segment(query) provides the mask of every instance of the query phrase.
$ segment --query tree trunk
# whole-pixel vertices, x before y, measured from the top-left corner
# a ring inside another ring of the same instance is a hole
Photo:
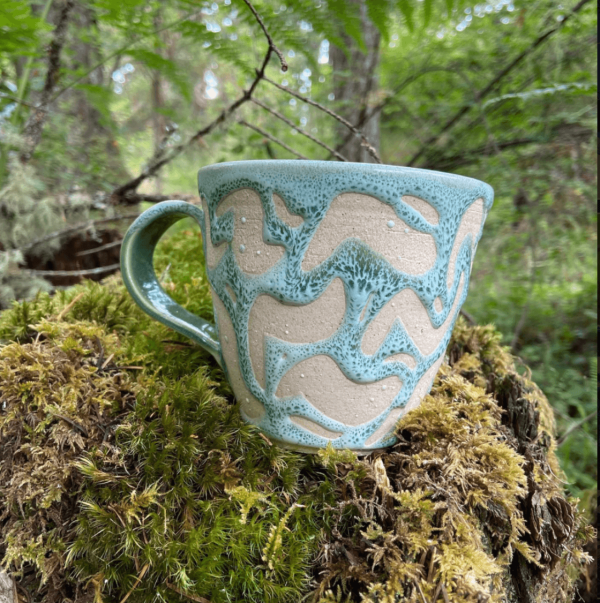
[[[152,74],[151,99],[152,101],[152,121],[154,140],[154,153],[155,157],[159,153],[166,131],[166,120],[164,114],[160,113],[164,105],[164,101],[163,86],[160,71],[154,70]],[[154,29],[159,30],[162,24],[162,16],[160,6],[159,6],[154,16]],[[155,187],[158,194],[162,193],[162,172],[158,172],[155,177]],[[153,51],[160,55],[160,47],[157,41]]]
[[[92,163],[103,167],[98,182],[85,183],[94,187],[102,185],[107,179],[113,185],[129,178],[113,131],[115,126],[110,117],[100,111],[92,102],[84,90],[75,89],[69,93],[73,99],[72,111],[77,117],[77,127],[71,132],[72,146],[78,149],[78,154],[84,154],[88,164]],[[88,71],[102,59],[99,49],[93,38],[94,34],[98,35],[98,24],[93,8],[83,4],[77,4],[73,18],[79,30],[87,33],[84,39],[76,36],[70,44],[74,59],[72,67]],[[105,86],[113,73],[106,74],[102,65],[91,72],[83,82],[95,86]]]
[[[368,107],[369,97],[378,87],[378,73],[380,33],[368,17],[365,0],[349,0],[354,4],[359,5],[361,24],[361,31],[366,49],[364,53],[355,41],[346,34],[342,34],[346,50],[332,45],[330,52],[334,73],[334,90],[337,112],[354,125],[361,122]],[[336,129],[337,150],[351,162],[374,162],[373,158],[361,144],[361,138],[349,135],[347,128],[338,123]],[[374,148],[379,151],[379,112],[360,128]]]

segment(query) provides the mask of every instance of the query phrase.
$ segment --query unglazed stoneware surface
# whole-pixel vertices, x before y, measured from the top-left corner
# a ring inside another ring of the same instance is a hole
[[[146,212],[131,226],[122,248],[123,279],[134,298],[149,314],[192,338],[210,350],[224,368],[246,421],[256,424],[269,437],[300,450],[313,451],[330,443],[335,447],[365,452],[393,444],[392,430],[399,417],[418,405],[429,390],[443,358],[457,315],[465,299],[474,255],[494,195],[491,187],[474,179],[424,170],[381,165],[308,161],[248,161],[213,165],[200,170],[198,178],[203,209],[178,201],[162,202]],[[162,291],[151,266],[153,249],[163,232],[174,222],[191,214],[202,228],[208,277],[211,285],[217,328],[181,308]]]

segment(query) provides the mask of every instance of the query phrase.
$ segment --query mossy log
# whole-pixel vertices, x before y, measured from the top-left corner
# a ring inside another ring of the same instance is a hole
[[[575,578],[589,558],[582,550],[593,534],[578,512],[575,500],[566,497],[554,449],[552,409],[538,387],[518,371],[494,328],[457,324],[442,367],[429,396],[397,424],[398,443],[386,451],[359,458],[350,452],[327,449],[314,456],[284,450],[242,420],[224,375],[204,351],[143,314],[130,300],[118,276],[99,284],[89,282],[51,296],[42,293],[35,301],[16,304],[0,316],[0,560],[16,581],[20,601],[135,602],[351,602],[554,603],[573,600]],[[204,279],[183,274],[164,286],[192,311],[210,319],[211,303]],[[188,258],[198,239],[182,235],[168,251]]]

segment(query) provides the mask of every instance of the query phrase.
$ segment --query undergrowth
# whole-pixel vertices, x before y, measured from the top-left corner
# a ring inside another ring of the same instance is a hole
[[[581,549],[591,535],[573,500],[565,495],[555,451],[552,409],[539,389],[516,370],[494,327],[470,327],[458,321],[445,363],[424,403],[399,421],[397,445],[364,458],[330,448],[312,456],[280,449],[243,420],[222,372],[206,352],[142,313],[131,300],[117,276],[100,284],[89,282],[51,296],[42,292],[34,301],[17,303],[0,316],[0,559],[16,579],[22,595],[32,601],[134,601],[271,602],[403,602],[443,600],[466,603],[522,600],[524,589],[541,601],[571,601],[575,580],[587,557]],[[183,229],[158,251],[157,268],[169,293],[190,310],[211,320],[212,311],[198,236]]]

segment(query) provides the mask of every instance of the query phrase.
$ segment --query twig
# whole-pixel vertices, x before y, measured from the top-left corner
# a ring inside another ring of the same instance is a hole
[[[272,141],[281,146],[297,157],[306,160],[307,158],[290,147],[285,143],[279,139],[270,134],[264,130],[257,126],[250,124],[244,120],[239,120],[238,123],[255,131]]]
[[[565,432],[556,442],[557,447],[563,444],[569,435],[573,432],[578,429],[582,426],[587,422],[593,419],[598,413],[597,409],[584,418],[570,426]]]
[[[131,214],[125,214],[120,216],[95,220],[91,220],[84,223],[77,224],[59,231],[54,231],[19,248],[20,251],[25,252],[40,244],[44,243],[59,237],[83,230],[86,230],[102,224],[137,218],[140,213],[135,213]]]
[[[17,97],[3,93],[0,94],[0,99],[6,99],[13,102],[26,107],[34,109],[38,108],[37,106],[29,103],[22,100]],[[45,109],[40,109],[43,110]]]
[[[288,65],[280,49],[276,46],[265,25],[261,17],[249,0],[244,0],[245,4],[249,7],[254,16],[261,27],[267,39],[269,45],[278,57],[280,61],[281,65],[281,70],[285,73],[288,69]]]
[[[365,110],[358,121],[354,125],[355,128],[360,129],[378,113],[384,109],[391,101],[397,99],[399,94],[408,86],[424,75],[439,71],[455,73],[458,71],[447,67],[435,67],[423,68],[419,73],[409,76],[387,96],[369,110]],[[336,150],[343,148],[350,140],[353,132],[349,132],[345,139],[336,146]]]
[[[445,586],[442,581],[441,586],[441,590],[444,601],[444,603],[450,603],[450,602],[447,591]]]
[[[277,111],[269,107],[255,98],[252,98],[251,101],[276,117],[301,134],[327,150],[334,156],[341,161],[348,161],[348,159],[322,141],[311,135],[294,124],[293,122]]]
[[[102,273],[120,269],[120,264],[112,264],[112,265],[91,269],[86,269],[71,271],[49,270],[31,270],[27,269],[20,271],[21,273],[28,274],[32,276],[54,276],[58,277],[63,276],[67,277],[70,276],[84,276]]]
[[[469,313],[462,309],[461,309],[459,313],[465,318],[470,325],[474,325],[477,323],[476,322],[473,316]]]
[[[279,89],[289,94],[310,105],[314,106],[338,121],[348,128],[352,133],[361,138],[363,144],[371,156],[375,159],[377,163],[381,163],[381,160],[376,150],[370,143],[364,134],[356,128],[348,121],[330,109],[313,100],[301,95],[287,87],[279,84],[265,76],[262,79]]]
[[[136,579],[136,580],[131,588],[125,596],[120,602],[121,603],[125,603],[129,597],[141,581],[147,570],[148,570],[149,565],[148,563],[143,566],[143,567]]]
[[[78,430],[87,438],[89,438],[89,435],[87,431],[84,427],[73,420],[61,414],[52,411],[52,415],[68,423],[73,427]]]
[[[229,118],[239,107],[250,100],[259,82],[265,78],[265,72],[273,51],[280,59],[282,68],[287,65],[283,60],[283,56],[273,42],[257,12],[248,0],[244,0],[257,19],[261,27],[267,36],[268,48],[260,68],[256,71],[256,75],[249,88],[239,97],[227,107],[211,122],[191,136],[188,140],[172,148],[170,152],[153,156],[150,160],[147,167],[135,178],[115,189],[110,196],[113,204],[131,204],[130,200],[132,194],[143,181],[152,176],[165,165],[173,160],[192,144],[210,133]]]
[[[81,292],[66,306],[60,312],[57,317],[57,322],[60,322],[62,319],[73,307],[85,294],[85,292]]]
[[[269,446],[270,446],[274,445],[272,443],[267,436],[266,436],[261,432],[259,432],[259,435],[262,439],[266,441]]]
[[[59,14],[52,41],[49,46],[48,57],[48,68],[41,96],[41,107],[49,104],[50,97],[57,81],[60,69],[60,56],[65,40],[68,20],[70,12],[74,5],[74,0],[65,0]],[[47,115],[47,111],[36,109],[29,117],[24,128],[23,134],[25,142],[24,147],[19,156],[21,163],[28,163],[41,138],[42,132]]]
[[[416,587],[423,602],[423,603],[427,603],[427,601],[421,588],[417,580],[415,580],[413,581]]]
[[[175,592],[180,595],[198,603],[211,603],[209,600],[203,597],[186,592],[167,581],[165,583],[167,587]]]
[[[557,25],[536,38],[532,44],[522,52],[490,80],[486,86],[475,94],[475,102],[480,101],[491,92],[496,89],[499,83],[518,65],[530,54],[546,41],[550,37],[564,26],[572,16],[581,10],[590,0],[581,0],[564,19]],[[458,121],[476,105],[476,103],[465,105],[450,118],[443,126],[438,133],[427,139],[418,151],[413,156],[406,165],[413,166],[418,159],[440,139],[442,135],[455,125]]]
[[[122,244],[122,239],[114,241],[98,247],[76,253],[76,257],[84,256],[96,253],[100,251],[104,250],[118,246]]]

